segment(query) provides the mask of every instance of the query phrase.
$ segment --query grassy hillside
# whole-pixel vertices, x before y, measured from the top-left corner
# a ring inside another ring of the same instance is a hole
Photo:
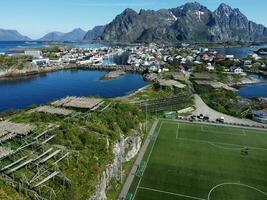
[[[118,102],[112,101],[110,108],[102,112],[75,112],[75,117],[64,118],[53,115],[33,112],[21,112],[11,117],[12,121],[20,123],[28,123],[37,125],[36,132],[26,137],[23,141],[18,139],[11,143],[13,147],[21,146],[23,142],[27,141],[29,143],[33,141],[32,138],[45,130],[48,125],[55,124],[60,126],[49,133],[48,137],[55,135],[54,139],[43,145],[41,151],[38,144],[31,145],[20,152],[16,154],[16,159],[26,154],[29,158],[33,158],[50,148],[61,150],[62,155],[66,153],[70,153],[67,159],[64,159],[55,166],[53,163],[60,157],[50,159],[40,166],[48,170],[51,173],[46,173],[40,179],[35,181],[26,188],[32,190],[45,197],[49,196],[51,191],[48,187],[53,189],[55,195],[52,195],[52,199],[64,199],[69,200],[82,199],[86,199],[95,193],[95,188],[101,179],[102,173],[108,164],[112,162],[114,157],[113,152],[113,145],[119,141],[121,135],[126,136],[136,134],[136,129],[141,135],[140,124],[143,119],[143,113],[135,106]],[[33,163],[26,168],[23,168],[12,174],[16,181],[29,181],[37,172],[37,168]],[[56,177],[45,183],[46,187],[31,187],[49,175],[54,171],[60,171],[68,180]],[[1,187],[3,194],[10,194],[12,189],[8,187],[6,189]],[[4,166],[14,161],[12,158],[4,159]],[[24,198],[33,199],[32,195],[24,193]],[[46,138],[40,138],[41,143]]]

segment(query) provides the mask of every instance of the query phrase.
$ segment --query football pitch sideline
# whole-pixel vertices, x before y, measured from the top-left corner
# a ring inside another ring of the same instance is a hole
[[[134,180],[126,199],[139,200],[161,200],[165,199],[176,200],[262,200],[267,200],[267,131],[242,128],[236,128],[225,126],[197,124],[164,120],[159,123],[148,147],[142,162],[136,172]]]

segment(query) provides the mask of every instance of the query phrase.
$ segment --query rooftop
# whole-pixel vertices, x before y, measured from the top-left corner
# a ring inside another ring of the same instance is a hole
[[[91,109],[93,108],[102,102],[102,99],[96,98],[77,97],[66,97],[66,98],[53,102],[52,105],[62,107],[82,108],[87,109]]]
[[[35,126],[27,124],[24,124],[20,123],[20,124],[7,121],[3,121],[1,122],[0,123],[0,142],[5,141],[17,136],[17,135],[24,136],[31,132],[35,127]]]
[[[62,115],[66,116],[71,114],[74,111],[63,108],[57,108],[50,106],[41,106],[39,107],[38,107],[35,109],[33,111],[45,113],[53,114]]]
[[[169,86],[180,88],[185,88],[186,86],[186,85],[174,80],[169,80],[161,79],[160,81],[159,79],[159,84],[162,86],[166,86],[171,87]]]
[[[260,110],[254,112],[254,117],[260,118],[266,120],[267,120],[267,107],[266,109]]]

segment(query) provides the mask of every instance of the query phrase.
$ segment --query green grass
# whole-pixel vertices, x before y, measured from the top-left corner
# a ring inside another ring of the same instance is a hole
[[[135,200],[140,200],[144,199],[149,200],[171,199],[176,200],[204,199],[217,200],[244,200],[257,199],[262,200],[267,198],[267,132],[255,130],[234,128],[211,125],[206,125],[176,122],[172,121],[162,121],[157,128],[158,136],[156,141],[152,141],[144,157],[143,161],[147,162],[146,167],[141,177],[136,176],[129,192],[133,194]],[[248,148],[248,156],[241,155],[242,149]]]

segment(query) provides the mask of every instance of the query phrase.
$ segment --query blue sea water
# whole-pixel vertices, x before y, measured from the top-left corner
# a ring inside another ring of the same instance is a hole
[[[214,48],[218,53],[226,55],[233,55],[236,57],[234,58],[242,59],[248,56],[248,55],[261,48],[267,48],[267,44],[263,44],[263,45],[248,47],[235,47],[219,48]]]
[[[39,48],[44,46],[46,44],[43,42],[32,42],[16,41],[1,41],[0,44],[0,52],[3,52],[4,53],[12,50],[24,48]]]
[[[262,83],[250,85],[243,87],[239,90],[238,94],[243,97],[248,98],[255,98],[262,97],[267,98],[267,77],[265,76],[255,74],[251,74],[252,77],[260,80],[263,81]]]
[[[0,112],[10,109],[18,109],[25,108],[33,104],[38,104],[36,105],[44,104],[51,101],[68,96],[99,96],[105,98],[109,98],[127,95],[129,92],[137,90],[142,87],[148,84],[143,80],[142,75],[129,73],[114,80],[100,80],[100,78],[107,72],[103,71],[77,70],[66,70],[62,71],[53,72],[36,76],[28,77],[25,79],[0,80]]]
[[[38,48],[45,47],[49,45],[52,45],[53,43],[37,41],[0,41],[0,53],[4,53],[9,52],[13,50],[17,50],[27,48]],[[82,43],[76,43],[66,42],[62,44],[64,44],[71,45],[75,47],[82,48],[96,48],[105,47],[105,45],[101,44]]]

